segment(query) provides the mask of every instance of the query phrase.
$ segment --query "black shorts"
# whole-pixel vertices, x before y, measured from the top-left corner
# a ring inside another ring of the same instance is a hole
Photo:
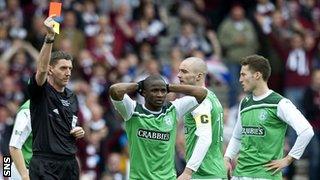
[[[78,180],[79,178],[79,167],[76,159],[74,156],[70,157],[53,157],[55,158],[42,156],[33,155],[33,156],[30,162],[29,169],[29,174],[30,180],[66,180],[64,179],[73,180]]]

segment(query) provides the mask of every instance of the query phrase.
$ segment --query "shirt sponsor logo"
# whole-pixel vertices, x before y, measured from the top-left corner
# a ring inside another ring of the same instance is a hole
[[[242,127],[242,135],[257,136],[265,136],[265,129],[261,127],[253,127],[249,126],[245,127],[246,126]]]
[[[19,137],[22,133],[22,131],[15,130],[15,135],[19,135]]]
[[[149,130],[139,129],[137,133],[137,136],[141,138],[157,140],[164,141],[169,141],[170,137],[170,133],[166,132],[151,131]]]

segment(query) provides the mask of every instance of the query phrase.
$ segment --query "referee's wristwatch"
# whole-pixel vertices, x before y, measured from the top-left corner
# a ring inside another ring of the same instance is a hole
[[[54,36],[50,37],[46,36],[45,39],[45,43],[48,44],[52,44],[54,41]]]

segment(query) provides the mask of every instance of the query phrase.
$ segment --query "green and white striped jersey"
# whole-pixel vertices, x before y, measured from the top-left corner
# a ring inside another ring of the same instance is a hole
[[[30,101],[28,100],[19,109],[15,119],[15,122],[10,141],[9,146],[14,147],[21,149],[26,166],[28,169],[32,154],[32,135],[31,131],[32,131],[31,127],[30,108],[29,110]]]
[[[131,99],[127,94],[122,101],[112,101],[115,107],[124,119],[125,121],[125,128],[128,138],[129,143],[130,165],[130,175],[129,179],[140,179],[157,180],[162,179],[171,180],[176,179],[176,173],[174,160],[177,125],[177,119],[183,118],[181,117],[195,108],[198,104],[194,97],[187,96],[176,100],[164,106],[161,111],[157,112],[151,111],[145,108],[144,105],[139,104]]]
[[[260,101],[254,101],[251,95],[242,100],[240,113],[241,119],[242,130],[241,147],[237,165],[233,175],[238,176],[242,176],[278,179],[282,178],[281,172],[276,173],[273,177],[272,171],[266,171],[266,168],[262,166],[266,164],[271,160],[283,158],[283,151],[285,136],[287,125],[284,121],[280,120],[277,114],[277,108],[278,104],[283,97],[278,94],[273,92],[267,97]]]
[[[187,167],[197,172],[192,173],[192,178],[197,179],[206,179],[223,178],[227,178],[227,174],[224,163],[223,156],[223,108],[215,94],[211,91],[208,90],[208,94],[205,100],[193,111],[184,116],[185,131],[186,143],[186,153]]]

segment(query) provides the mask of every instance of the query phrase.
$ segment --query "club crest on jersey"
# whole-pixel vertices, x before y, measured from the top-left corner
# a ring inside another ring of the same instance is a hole
[[[164,120],[167,125],[170,126],[172,125],[172,121],[170,117],[166,117]]]
[[[267,111],[263,110],[259,113],[259,119],[260,121],[264,121],[268,118],[268,114]]]
[[[67,100],[60,99],[60,100],[62,104],[62,105],[67,107],[70,106],[70,102]]]

